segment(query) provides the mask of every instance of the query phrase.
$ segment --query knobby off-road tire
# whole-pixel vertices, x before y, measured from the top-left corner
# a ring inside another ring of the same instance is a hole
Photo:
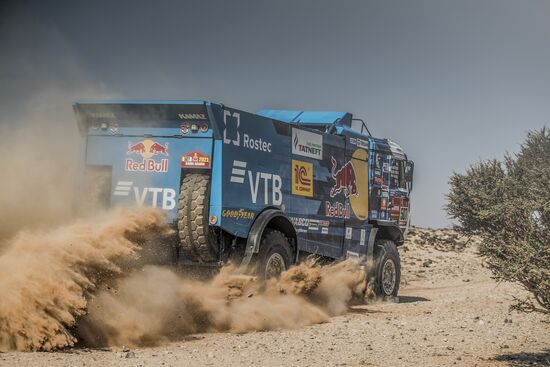
[[[273,277],[277,277],[284,271],[288,269],[292,264],[292,254],[290,248],[290,243],[286,236],[280,231],[267,228],[264,233],[260,245],[260,249],[257,257],[256,266],[256,272],[259,277],[263,279],[268,279]]]
[[[209,210],[210,180],[209,175],[203,174],[189,174],[184,177],[182,182],[178,206],[178,228],[181,247],[192,261],[207,262],[212,262],[217,260],[218,256],[218,246],[209,229],[208,216]]]
[[[400,284],[400,255],[394,242],[389,240],[376,240],[374,252],[375,260],[375,268],[373,289],[376,296],[385,299],[392,299],[397,296]]]

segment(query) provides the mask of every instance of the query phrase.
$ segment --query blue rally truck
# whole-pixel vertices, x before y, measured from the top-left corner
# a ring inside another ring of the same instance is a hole
[[[353,256],[366,258],[375,292],[382,296],[396,296],[399,287],[400,263],[397,247],[403,243],[409,223],[413,165],[399,145],[389,140],[372,137],[363,121],[345,112],[325,112],[262,110],[254,114],[219,104],[203,101],[97,101],[75,103],[74,108],[83,138],[83,195],[93,191],[103,206],[154,206],[166,211],[168,221],[177,231],[177,263],[184,264],[220,265],[228,261],[255,266],[260,276],[269,277],[276,275],[309,254],[315,254],[328,259],[342,259]]]

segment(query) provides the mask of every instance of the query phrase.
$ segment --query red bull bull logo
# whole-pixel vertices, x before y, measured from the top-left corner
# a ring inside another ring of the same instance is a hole
[[[343,192],[346,198],[358,195],[355,170],[351,161],[346,162],[341,168],[337,170],[337,161],[331,156],[332,168],[331,176],[336,181],[330,191],[330,197],[334,197],[340,193]]]
[[[163,173],[168,171],[169,163],[168,159],[162,159],[158,161],[153,158],[158,155],[165,156],[169,156],[168,149],[168,142],[163,145],[152,140],[145,140],[136,143],[128,142],[128,148],[127,155],[141,155],[143,159],[140,161],[136,161],[131,158],[127,158],[125,162],[125,171],[148,172],[152,172]]]

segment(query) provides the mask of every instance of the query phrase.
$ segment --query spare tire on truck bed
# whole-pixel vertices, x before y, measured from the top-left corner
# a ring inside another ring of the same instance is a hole
[[[218,260],[218,246],[212,232],[209,228],[208,218],[209,212],[210,180],[210,176],[206,174],[200,174],[192,173],[185,176],[182,182],[181,187],[178,206],[178,229],[181,246],[190,261],[211,262]]]

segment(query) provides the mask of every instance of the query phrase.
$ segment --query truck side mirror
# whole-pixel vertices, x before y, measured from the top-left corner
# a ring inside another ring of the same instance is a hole
[[[414,162],[412,161],[408,161],[406,162],[405,171],[405,180],[410,193],[411,190],[412,192],[413,180]]]

